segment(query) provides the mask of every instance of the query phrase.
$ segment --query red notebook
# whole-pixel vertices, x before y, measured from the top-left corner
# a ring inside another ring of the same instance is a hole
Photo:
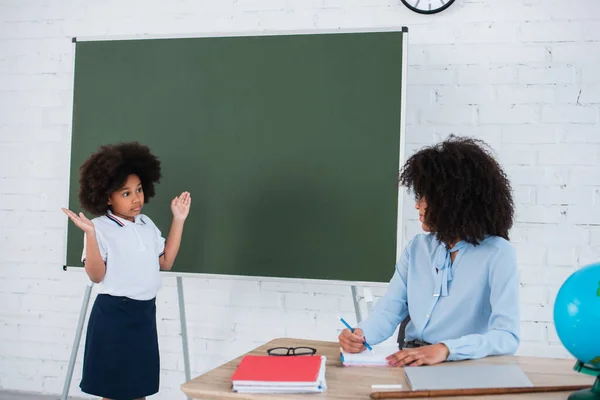
[[[321,356],[264,356],[248,355],[243,358],[230,380],[234,381],[273,382],[309,382],[313,383],[317,381],[322,361]]]

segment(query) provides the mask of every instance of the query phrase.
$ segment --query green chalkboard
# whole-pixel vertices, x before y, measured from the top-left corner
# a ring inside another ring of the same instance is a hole
[[[398,199],[397,182],[401,135],[401,105],[404,31],[384,32],[337,33],[92,41],[76,41],[69,207],[75,211],[81,210],[77,197],[79,166],[102,144],[136,140],[148,145],[162,161],[163,176],[154,199],[144,209],[166,236],[171,222],[170,199],[187,189],[192,195],[192,207],[173,272],[380,282],[388,281],[393,272],[396,254]],[[66,263],[70,266],[80,266],[83,234],[69,222]]]

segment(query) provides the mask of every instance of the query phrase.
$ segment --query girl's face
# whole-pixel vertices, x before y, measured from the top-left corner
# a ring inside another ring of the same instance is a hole
[[[122,187],[118,189],[109,196],[108,205],[111,206],[112,212],[117,216],[130,221],[134,221],[135,216],[139,215],[144,204],[144,195],[140,178],[137,175],[133,174],[128,176]]]
[[[427,204],[425,200],[425,198],[421,197],[423,198],[418,199],[415,205],[415,209],[419,210],[419,219],[422,225],[422,229],[426,232],[430,232],[430,228],[429,227],[425,222],[425,214],[427,206]]]

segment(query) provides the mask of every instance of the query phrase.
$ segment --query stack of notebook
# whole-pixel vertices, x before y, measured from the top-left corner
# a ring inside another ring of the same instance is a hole
[[[248,355],[243,358],[231,379],[234,391],[242,393],[312,393],[323,392],[326,388],[325,374],[326,364],[326,357],[322,356],[264,356]]]

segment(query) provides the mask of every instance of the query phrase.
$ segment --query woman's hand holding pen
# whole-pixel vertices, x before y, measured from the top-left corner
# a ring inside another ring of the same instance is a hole
[[[88,235],[95,234],[95,228],[93,222],[87,218],[84,214],[80,212],[79,215],[76,214],[70,210],[62,207],[62,211],[72,220],[74,224]]]
[[[359,353],[367,349],[364,344],[366,342],[362,329],[356,328],[353,333],[348,329],[344,329],[338,337],[340,345],[345,352],[352,353]]]

